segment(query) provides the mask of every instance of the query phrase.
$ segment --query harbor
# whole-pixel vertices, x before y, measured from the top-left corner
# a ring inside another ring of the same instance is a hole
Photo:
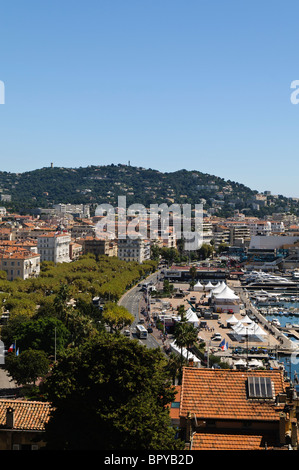
[[[151,290],[146,290],[148,304],[146,308],[148,324],[155,327],[160,324],[159,330],[154,327],[154,333],[163,339],[162,343],[165,350],[169,352],[175,352],[175,347],[173,339],[173,328],[176,322],[181,320],[178,316],[178,310],[180,306],[184,306],[187,321],[191,322],[198,330],[198,344],[205,344],[205,362],[197,361],[198,366],[209,366],[209,355],[217,357],[231,369],[257,369],[261,368],[272,369],[280,368],[284,370],[286,377],[291,377],[294,371],[294,365],[289,366],[299,353],[299,308],[299,298],[293,292],[298,288],[291,283],[286,285],[280,277],[276,279],[283,285],[272,284],[270,289],[263,289],[248,285],[244,279],[227,277],[220,279],[203,278],[190,288],[190,282],[174,282],[172,295],[162,297],[157,294],[162,286],[158,285]]]

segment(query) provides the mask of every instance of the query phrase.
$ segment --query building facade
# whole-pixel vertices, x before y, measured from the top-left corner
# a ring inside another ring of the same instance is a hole
[[[23,280],[34,277],[38,277],[40,273],[40,255],[26,250],[3,250],[0,254],[0,270],[6,271],[7,279],[10,280],[14,280],[18,278]]]
[[[49,233],[45,235],[42,235],[37,238],[37,242],[38,252],[40,255],[41,262],[46,261],[51,261],[55,263],[70,262],[70,258],[69,254],[70,252],[70,248],[71,238],[69,234],[64,232],[57,232],[53,233]]]
[[[150,258],[150,244],[149,240],[145,240],[140,238],[136,239],[126,238],[128,239],[118,239],[118,259],[126,261],[135,261],[141,263],[146,260]]]

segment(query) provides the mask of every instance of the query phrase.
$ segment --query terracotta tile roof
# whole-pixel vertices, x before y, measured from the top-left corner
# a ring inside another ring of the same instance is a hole
[[[5,249],[0,249],[0,259],[12,259],[10,260],[19,259],[30,259],[40,257],[40,254],[29,251],[24,248],[18,247],[5,247]]]
[[[67,232],[58,232],[50,231],[52,232],[45,233],[38,235],[38,238],[54,238],[68,236],[69,238],[70,234]]]
[[[270,377],[274,388],[274,398],[280,393],[285,393],[285,384],[283,378],[283,371],[279,370],[241,371],[237,370],[215,369],[201,369],[185,367],[183,377],[181,395],[180,416],[183,417],[187,416],[188,412],[194,413],[198,419],[216,419],[251,420],[279,420],[279,412],[282,407],[276,406],[274,400],[267,400],[249,399],[247,393],[247,377],[259,375],[265,377]]]
[[[269,450],[276,446],[274,436],[267,436],[256,434],[249,435],[251,434],[230,433],[232,434],[218,432],[220,433],[195,433],[192,440],[192,450],[265,450],[266,445],[268,450]]]
[[[14,429],[23,430],[39,430],[43,431],[45,429],[45,425],[48,421],[50,417],[51,404],[47,402],[43,402],[19,400],[12,400],[0,399],[0,429],[6,426],[6,413],[7,409],[11,407],[14,411]]]

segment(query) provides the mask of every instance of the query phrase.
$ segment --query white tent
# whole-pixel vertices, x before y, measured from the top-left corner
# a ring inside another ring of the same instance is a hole
[[[248,364],[249,367],[263,367],[263,362],[258,360],[254,358],[250,360]]]
[[[231,327],[236,334],[242,335],[247,334],[247,330],[244,326],[239,320],[238,322],[231,326]]]
[[[255,335],[267,335],[267,334],[257,323],[253,322],[252,323],[249,327],[250,331],[250,334]]]
[[[239,300],[239,298],[234,292],[234,291],[227,286],[226,286],[219,292],[215,293],[215,291],[212,292],[212,293],[217,300]]]
[[[246,335],[251,336],[255,335],[258,336],[262,335],[266,335],[266,334],[262,328],[257,324],[253,321],[252,322],[252,323],[247,326],[245,326],[241,321],[231,327],[236,334],[241,335]]]
[[[213,287],[212,293],[215,294],[220,293],[226,286],[226,284],[223,280],[220,284],[218,281],[218,283],[215,287],[214,289]]]
[[[200,326],[199,325],[199,320],[197,314],[190,308],[189,308],[186,313],[185,315],[188,322],[193,324],[196,327]]]
[[[235,317],[234,313],[228,320],[227,318],[227,323],[230,324],[236,324],[240,321]]]
[[[213,297],[212,296],[217,294],[221,292],[226,286],[226,285],[223,280],[223,282],[222,283],[218,283],[218,285],[214,288],[210,290],[210,292],[209,297]]]
[[[203,290],[203,286],[200,282],[199,280],[194,286],[194,290],[198,291]]]
[[[239,366],[246,366],[246,361],[242,359],[240,359],[236,361],[235,360],[234,365],[238,367]]]
[[[205,285],[205,289],[212,289],[216,288],[216,284],[215,287],[211,282],[210,280],[208,283],[208,284]]]
[[[249,324],[253,322],[253,320],[251,320],[248,316],[247,314],[243,319],[239,320],[243,323],[249,323]]]
[[[200,366],[201,362],[199,358],[190,352],[185,348],[181,348],[177,346],[175,342],[171,342],[170,345],[171,351],[172,351],[178,355],[182,355],[185,359],[192,360],[196,366]]]

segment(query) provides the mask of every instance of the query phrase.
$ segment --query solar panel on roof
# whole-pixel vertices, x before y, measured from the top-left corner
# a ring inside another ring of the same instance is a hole
[[[251,376],[253,377],[248,377],[248,394],[250,398],[273,398],[272,382],[270,378],[271,377],[267,377]]]

